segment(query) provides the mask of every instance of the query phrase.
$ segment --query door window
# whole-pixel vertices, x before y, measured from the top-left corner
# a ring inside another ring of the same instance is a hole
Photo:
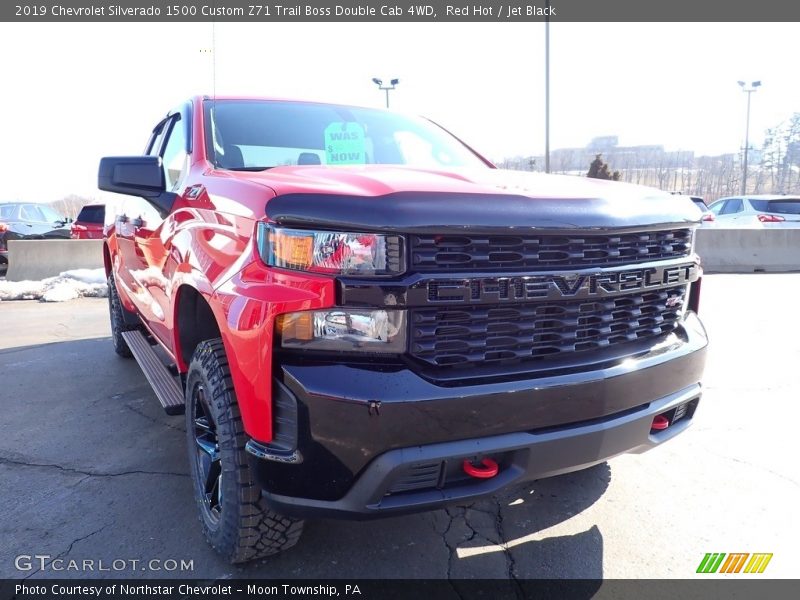
[[[146,147],[146,154],[153,156],[159,155],[164,138],[168,130],[168,121],[164,120],[155,127]]]
[[[186,134],[184,125],[179,115],[173,118],[171,127],[167,141],[162,154],[162,159],[165,176],[166,189],[175,191],[185,172],[188,160],[188,155],[186,151]]]
[[[727,200],[720,214],[732,214],[742,212],[743,209],[742,200],[737,198],[738,199],[731,199]]]
[[[22,206],[20,213],[22,220],[34,222],[45,222],[44,216],[38,207],[34,205],[27,204]]]
[[[41,206],[39,208],[44,217],[44,221],[50,223],[60,222],[64,221],[64,217],[48,206]]]

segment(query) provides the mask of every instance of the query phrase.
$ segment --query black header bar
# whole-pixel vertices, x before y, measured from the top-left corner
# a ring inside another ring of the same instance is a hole
[[[780,22],[800,20],[800,3],[783,0],[760,0],[756,2],[732,2],[720,0],[670,0],[663,2],[640,0],[539,0],[532,1],[512,0],[398,0],[394,2],[377,0],[318,0],[312,3],[292,0],[278,3],[266,0],[13,0],[0,3],[0,21],[13,22],[204,22],[412,22],[543,22],[548,18],[553,22]],[[691,39],[679,43],[694,43]]]
[[[741,576],[725,580],[699,577],[689,580],[485,580],[376,580],[372,579],[314,580],[141,580],[107,579],[103,578],[0,580],[0,600],[87,600],[99,598],[103,600],[277,600],[320,600],[326,598],[357,600],[392,600],[430,598],[470,600],[526,600],[530,599],[589,600],[596,597],[618,600],[638,600],[645,598],[731,598],[795,599],[798,592],[798,580],[758,580]]]

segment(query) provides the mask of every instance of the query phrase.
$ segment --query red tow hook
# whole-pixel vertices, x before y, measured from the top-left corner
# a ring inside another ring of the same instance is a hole
[[[480,461],[480,464],[476,466],[471,460],[463,460],[463,468],[464,472],[474,478],[487,479],[496,476],[499,471],[498,464],[493,460],[489,458],[485,458]]]
[[[664,430],[669,427],[670,424],[668,418],[662,415],[657,415],[653,420],[651,427],[651,429],[656,430]]]

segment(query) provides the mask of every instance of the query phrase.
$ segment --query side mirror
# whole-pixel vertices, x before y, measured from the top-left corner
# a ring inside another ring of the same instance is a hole
[[[105,157],[101,159],[98,174],[98,188],[105,191],[148,198],[156,198],[165,192],[164,175],[160,157],[156,156],[130,156],[126,157]]]

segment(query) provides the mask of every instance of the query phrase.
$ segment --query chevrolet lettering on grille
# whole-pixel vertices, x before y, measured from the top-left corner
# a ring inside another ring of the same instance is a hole
[[[609,297],[637,290],[675,286],[695,281],[699,275],[698,265],[694,263],[652,267],[593,273],[567,273],[439,280],[426,281],[428,304],[445,303],[495,304],[505,302]]]

